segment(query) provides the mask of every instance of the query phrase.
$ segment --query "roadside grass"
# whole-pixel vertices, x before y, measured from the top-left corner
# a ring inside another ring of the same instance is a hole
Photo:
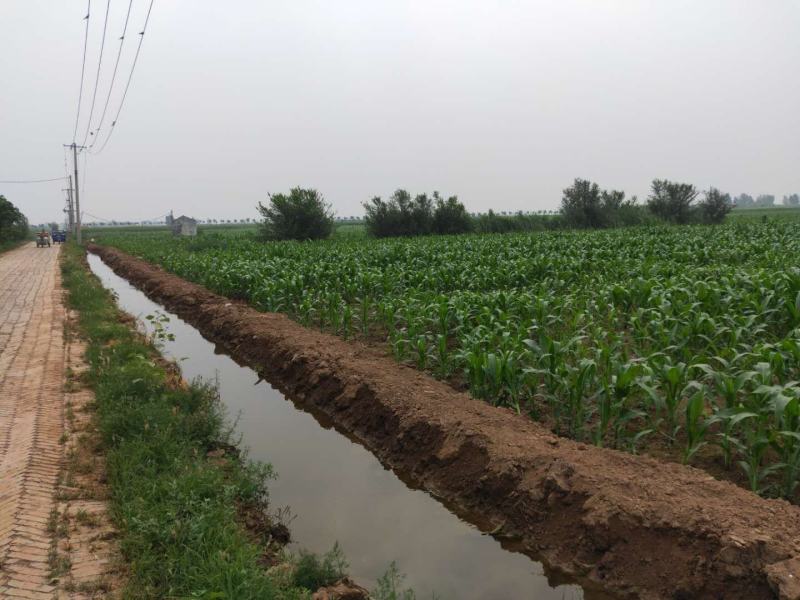
[[[0,254],[5,252],[16,248],[30,241],[28,238],[24,240],[4,241],[0,241]]]
[[[263,504],[267,496],[266,483],[272,474],[268,466],[237,460],[209,461],[206,453],[227,442],[225,420],[213,389],[200,385],[178,386],[155,349],[122,319],[111,294],[85,269],[83,248],[68,242],[62,252],[62,273],[69,307],[79,311],[79,329],[87,341],[88,381],[95,393],[97,426],[106,452],[111,516],[120,533],[120,549],[129,566],[130,577],[122,593],[125,598],[270,598],[283,599],[308,598],[309,592],[290,581],[269,575],[263,565],[265,546],[254,542],[238,521],[238,508]]]

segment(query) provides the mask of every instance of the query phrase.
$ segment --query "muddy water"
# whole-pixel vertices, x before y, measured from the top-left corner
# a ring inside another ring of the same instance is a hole
[[[114,273],[96,255],[89,255],[90,266],[106,287],[117,293],[121,309],[139,318],[160,311],[171,319],[167,326],[176,340],[164,343],[163,354],[179,361],[185,378],[217,378],[221,398],[251,458],[270,463],[279,477],[269,485],[271,509],[288,506],[294,519],[289,523],[295,546],[318,552],[328,551],[337,540],[349,559],[351,575],[370,588],[393,560],[406,576],[404,583],[415,590],[418,598],[469,599],[582,599],[585,592],[575,585],[551,585],[543,573],[542,565],[521,554],[503,548],[499,542],[449,511],[445,506],[421,490],[415,490],[386,468],[367,450],[330,427],[324,420],[300,409],[266,382],[256,383],[259,377],[250,369],[239,366],[229,356],[219,353],[195,328],[172,315]]]

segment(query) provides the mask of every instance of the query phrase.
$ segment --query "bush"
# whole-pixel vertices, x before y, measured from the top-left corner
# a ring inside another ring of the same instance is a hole
[[[637,224],[641,221],[641,213],[635,205],[635,197],[630,200],[625,200],[625,192],[617,190],[601,190],[597,184],[589,181],[577,178],[571,187],[566,188],[563,192],[561,211],[565,224],[571,227],[590,228],[603,228],[622,225]]]
[[[703,222],[716,224],[724,221],[725,217],[732,209],[732,203],[730,195],[712,187],[704,193],[704,199],[700,205]]]
[[[526,215],[521,212],[511,216],[499,215],[490,209],[487,214],[479,215],[473,218],[473,226],[475,231],[479,233],[501,233],[539,231],[560,228],[563,224],[562,216]]]
[[[563,191],[561,211],[566,223],[573,227],[588,227],[597,228],[605,226],[601,196],[601,192],[598,185],[587,180],[575,179],[574,184]]]
[[[672,182],[667,180],[655,179],[651,185],[651,194],[648,199],[648,207],[651,212],[664,220],[675,223],[682,224],[688,223],[692,218],[692,204],[699,194],[692,184]]]
[[[472,220],[463,204],[459,202],[456,196],[449,197],[446,201],[439,196],[438,192],[434,192],[433,196],[436,204],[433,216],[433,231],[439,234],[454,234],[465,233],[471,231],[473,225]]]
[[[22,240],[28,237],[29,233],[28,222],[25,216],[9,201],[4,196],[0,195],[0,243],[11,242]]]
[[[293,585],[313,591],[325,586],[331,585],[345,576],[349,565],[337,541],[331,550],[320,558],[316,554],[301,550],[295,561],[295,568],[293,576]]]
[[[304,240],[323,239],[329,237],[333,229],[334,220],[330,205],[326,203],[318,190],[295,187],[287,194],[269,194],[269,206],[264,206],[259,201],[258,210],[264,219],[260,227],[261,236],[268,240]]]
[[[445,200],[435,191],[431,199],[425,194],[419,194],[412,199],[409,192],[398,188],[387,202],[378,196],[364,204],[366,229],[370,236],[380,238],[385,237],[425,235],[433,233],[446,234],[464,233],[471,230],[472,223],[464,206],[453,196]]]
[[[757,207],[767,208],[774,207],[775,203],[775,196],[770,194],[760,194],[756,199],[754,205]]]

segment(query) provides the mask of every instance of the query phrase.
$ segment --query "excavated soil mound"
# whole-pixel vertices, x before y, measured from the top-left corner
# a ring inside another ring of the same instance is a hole
[[[646,598],[800,598],[800,508],[783,501],[763,499],[732,484],[716,480],[699,470],[558,438],[529,419],[478,401],[363,345],[302,327],[281,314],[263,313],[220,296],[115,249],[90,246],[115,272],[197,327],[208,338],[225,346],[232,356],[252,366],[296,400],[328,415],[338,426],[355,436],[385,463],[399,469],[436,496],[485,516],[507,535],[517,536],[530,554],[584,581],[593,581],[618,594]]]

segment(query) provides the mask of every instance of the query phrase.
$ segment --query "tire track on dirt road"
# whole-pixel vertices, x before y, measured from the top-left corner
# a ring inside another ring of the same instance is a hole
[[[0,256],[0,276],[3,309],[1,330],[5,336],[0,354],[0,595],[7,597],[41,598],[52,597],[55,587],[49,584],[49,553],[51,536],[48,530],[48,519],[54,503],[54,491],[62,461],[62,450],[58,442],[63,430],[63,406],[64,348],[62,327],[64,315],[59,292],[58,251],[28,245]]]

